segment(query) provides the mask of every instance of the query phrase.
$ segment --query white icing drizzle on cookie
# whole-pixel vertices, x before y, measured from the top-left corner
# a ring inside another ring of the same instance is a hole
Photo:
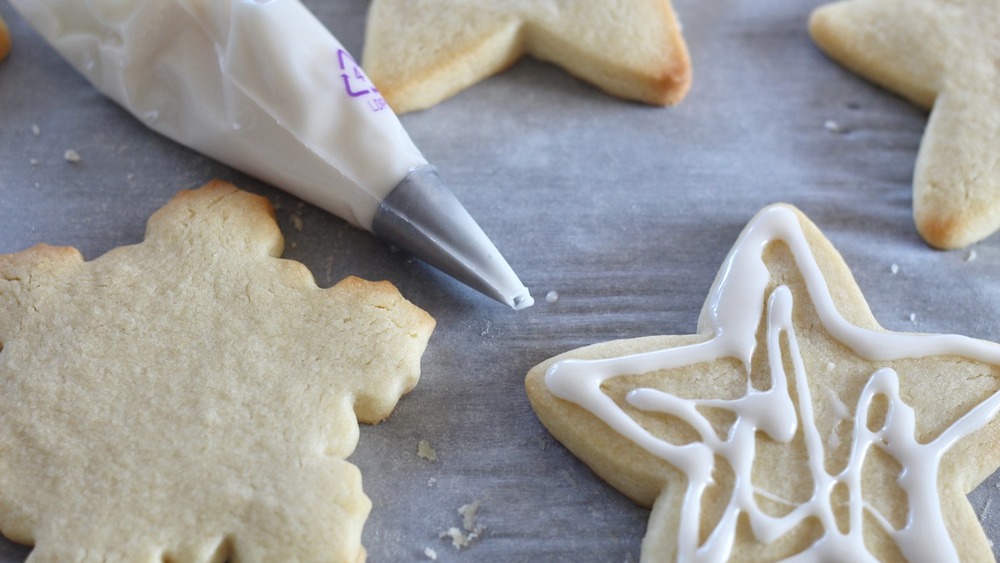
[[[595,360],[563,360],[550,366],[544,381],[554,395],[582,406],[629,440],[680,469],[688,477],[677,540],[679,561],[723,561],[731,555],[739,514],[747,514],[755,538],[767,545],[810,518],[817,518],[826,533],[809,548],[786,561],[875,560],[864,545],[862,521],[866,512],[873,516],[909,560],[958,561],[958,557],[944,523],[936,478],[943,454],[960,439],[987,424],[1000,408],[1000,392],[992,394],[926,444],[915,439],[916,413],[899,395],[899,378],[894,370],[882,367],[870,376],[854,410],[849,462],[837,475],[826,472],[822,438],[816,428],[807,375],[792,322],[793,296],[787,286],[779,286],[768,295],[766,340],[772,386],[762,391],[749,386],[745,395],[736,399],[685,399],[651,388],[633,389],[625,399],[637,409],[670,414],[687,422],[700,435],[700,441],[677,445],[657,438],[629,416],[600,388],[603,382],[618,375],[639,374],[732,357],[741,360],[748,374],[770,276],[762,257],[765,246],[779,240],[787,243],[821,321],[830,335],[870,362],[949,355],[1000,365],[1000,346],[957,335],[919,335],[876,332],[852,325],[840,315],[795,213],[782,205],[764,209],[745,230],[727,258],[709,297],[708,312],[713,337],[702,343],[615,358]],[[788,443],[797,433],[798,422],[778,339],[786,335],[813,487],[811,498],[802,504],[778,500],[794,509],[779,518],[761,511],[754,496],[773,497],[766,491],[754,489],[751,479],[758,430],[777,442]],[[909,509],[906,525],[898,530],[862,498],[861,470],[868,452],[874,446],[895,458],[903,468],[897,483],[907,494]],[[736,477],[728,506],[704,543],[698,545],[702,494],[710,484],[716,455],[728,461]],[[701,406],[723,408],[737,414],[727,436],[721,438],[697,408]],[[848,491],[848,523],[843,533],[836,523],[832,495],[837,486]],[[874,430],[868,428],[868,412],[876,395],[885,397],[889,405],[882,427]]]

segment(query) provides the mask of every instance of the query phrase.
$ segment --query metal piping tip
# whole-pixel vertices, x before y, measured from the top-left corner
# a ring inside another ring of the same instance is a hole
[[[513,297],[512,301],[508,304],[512,306],[513,309],[520,310],[530,307],[534,304],[534,298],[530,294],[526,286],[523,293]]]
[[[433,166],[428,165],[411,171],[383,201],[373,220],[372,231],[375,235],[409,252],[429,264],[482,293],[517,310],[530,307],[535,301],[506,261],[468,212],[446,186]]]

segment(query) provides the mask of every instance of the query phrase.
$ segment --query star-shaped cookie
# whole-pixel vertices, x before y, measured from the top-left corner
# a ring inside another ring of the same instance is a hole
[[[988,236],[1000,228],[1000,3],[996,0],[849,0],[819,7],[810,17],[809,30],[814,40],[828,55],[849,69],[931,111],[916,162],[913,181],[913,202],[916,227],[928,244],[945,249],[964,247]]]
[[[573,351],[535,366],[527,376],[527,390],[536,413],[551,433],[613,486],[652,510],[642,549],[642,561],[862,561],[887,560],[954,561],[993,560],[990,546],[965,495],[1000,465],[1000,417],[1000,345],[960,336],[887,332],[877,324],[842,258],[812,223],[794,208],[779,205],[765,208],[749,224],[726,259],[704,305],[696,335],[650,337],[604,343]]]
[[[282,238],[267,200],[215,181],[198,190],[182,192],[151,217],[143,243],[115,249],[94,260],[85,262],[74,248],[41,246],[0,257],[0,529],[12,540],[35,545],[33,561],[357,561],[364,558],[360,531],[372,505],[361,489],[361,473],[345,460],[358,443],[358,420],[374,424],[388,416],[398,399],[418,382],[420,360],[435,321],[401,297],[392,285],[347,278],[329,289],[319,289],[303,264],[281,258]]]
[[[397,114],[428,108],[489,76],[504,70],[526,53],[553,63],[615,96],[660,105],[678,103],[690,86],[690,61],[670,0],[637,0],[626,2],[559,0],[505,0],[498,2],[474,2],[467,0],[374,0],[369,8],[362,67]]]

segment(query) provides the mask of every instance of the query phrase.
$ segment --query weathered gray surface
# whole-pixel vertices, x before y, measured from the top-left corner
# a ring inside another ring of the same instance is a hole
[[[0,252],[14,252],[39,241],[79,247],[88,259],[141,239],[147,217],[180,189],[197,187],[212,177],[225,178],[274,201],[287,242],[286,256],[306,263],[324,287],[349,274],[394,282],[403,294],[437,318],[439,324],[424,358],[422,382],[383,425],[363,428],[353,462],[361,467],[374,508],[365,530],[365,544],[374,562],[422,560],[425,546],[435,549],[441,561],[636,561],[648,514],[595,477],[546,433],[533,414],[523,392],[523,376],[534,364],[571,348],[616,338],[691,332],[716,271],[745,222],[765,204],[783,200],[803,208],[843,253],[882,325],[894,330],[959,333],[1000,342],[1000,238],[995,236],[969,250],[941,252],[928,249],[912,226],[910,180],[926,113],[833,65],[808,39],[804,22],[818,0],[774,2],[677,0],[693,59],[695,82],[688,99],[673,109],[652,108],[616,100],[544,63],[529,60],[427,111],[402,117],[404,125],[534,293],[538,304],[517,314],[487,300],[330,215],[153,134],[89,86],[41,40],[5,2],[0,7],[13,32],[14,53],[0,68]],[[367,1],[305,1],[360,60]],[[458,507],[479,500],[484,536],[462,552],[437,534],[461,523]],[[973,494],[973,505],[997,539],[996,475]],[[0,561],[21,561],[29,550],[0,543]],[[438,453],[436,463],[416,457],[418,440],[428,440]],[[83,158],[73,165],[62,158],[68,148]],[[549,290],[560,294],[557,303],[545,303]]]

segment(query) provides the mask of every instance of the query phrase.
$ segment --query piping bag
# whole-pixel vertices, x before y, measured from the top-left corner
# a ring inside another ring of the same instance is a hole
[[[154,130],[219,161],[265,181],[342,218],[407,251],[471,287],[517,310],[530,306],[534,300],[503,257],[412,142],[392,110],[337,39],[297,0],[10,0],[13,5],[54,48],[100,90]]]

